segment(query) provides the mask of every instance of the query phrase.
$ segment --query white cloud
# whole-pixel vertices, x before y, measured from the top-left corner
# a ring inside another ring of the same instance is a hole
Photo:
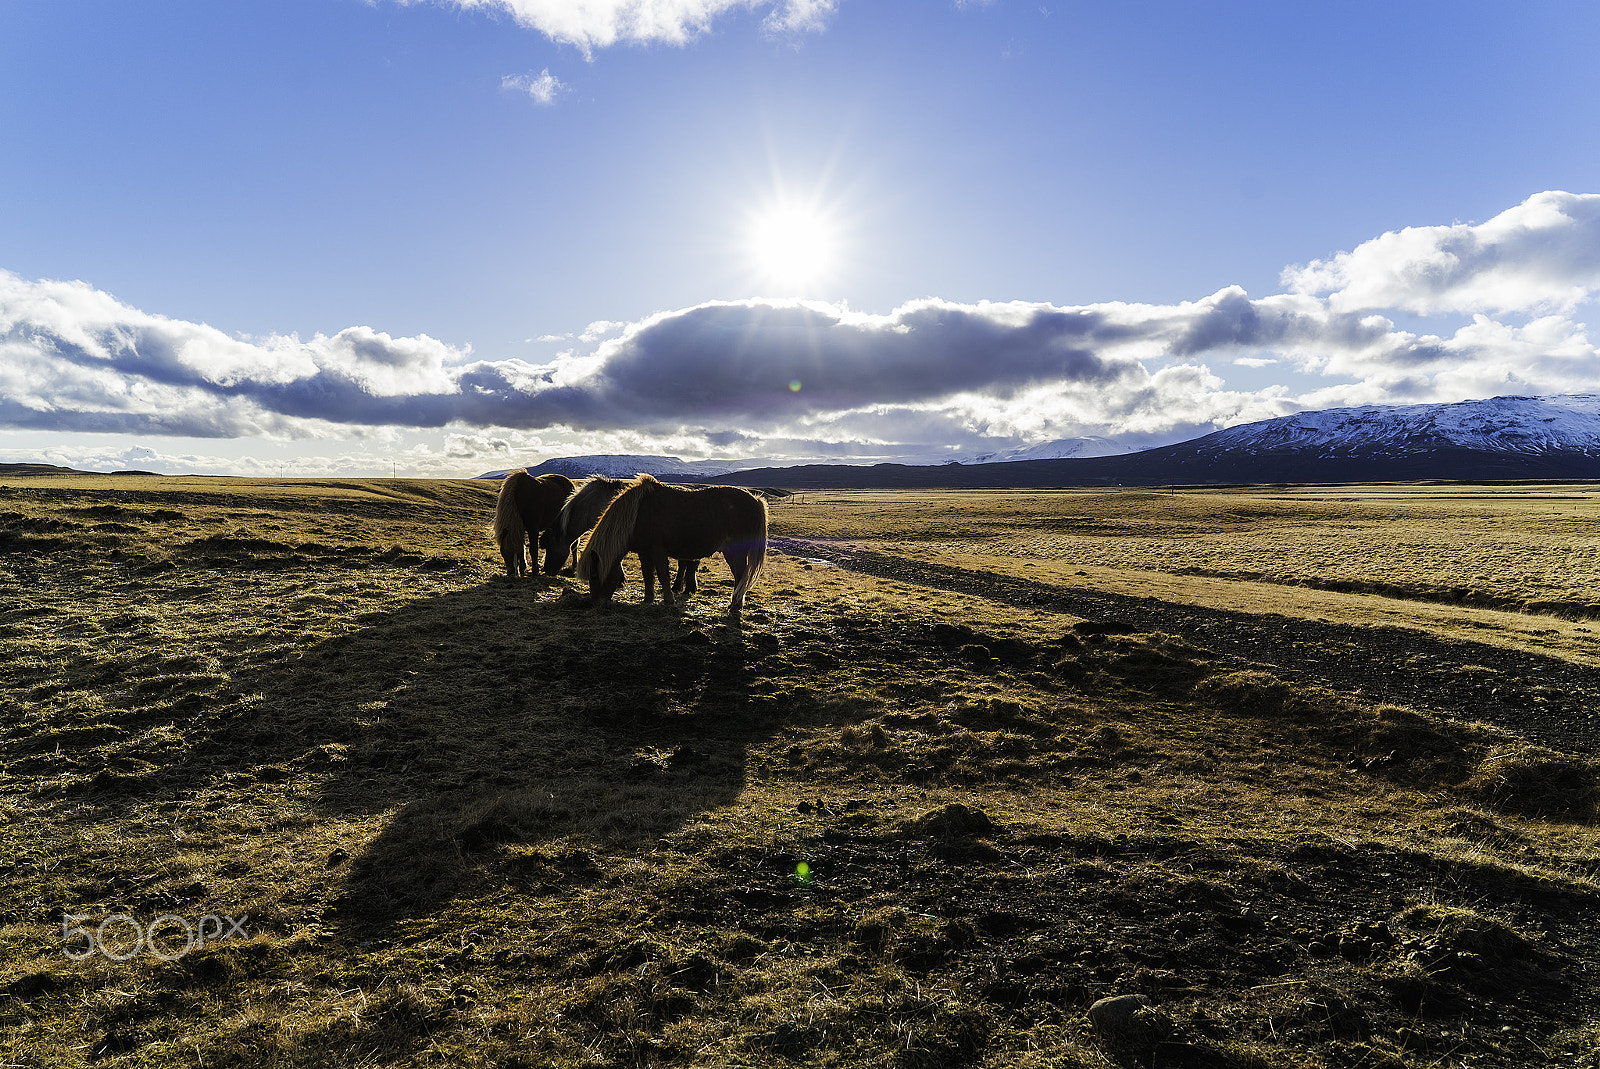
[[[1283,283],[1299,294],[1326,294],[1334,311],[1395,310],[1424,315],[1448,312],[1468,314],[1570,309],[1600,291],[1600,194],[1575,194],[1547,190],[1483,223],[1407,228],[1366,241],[1351,251],[1284,270]]]
[[[472,434],[450,434],[445,437],[445,454],[453,459],[492,459],[510,457],[511,445],[507,438]]]
[[[509,75],[502,78],[502,89],[526,94],[536,103],[542,106],[552,106],[558,94],[568,87],[545,68],[538,74]]]
[[[555,41],[576,47],[586,56],[620,42],[639,44],[659,43],[682,44],[707,32],[718,17],[735,10],[766,11],[762,27],[769,33],[813,32],[822,28],[837,6],[837,0],[435,0],[461,9],[489,11],[509,15],[520,25],[536,30]],[[423,0],[397,0],[404,5]]]
[[[145,313],[81,282],[30,282],[0,270],[0,425],[217,437],[256,436],[318,437],[335,424],[391,424],[393,420],[350,419],[358,409],[385,408],[397,411],[402,399],[455,393],[459,386],[445,366],[467,359],[469,348],[453,348],[426,336],[396,339],[367,327],[355,327],[304,342],[293,336],[272,336],[261,341],[233,338],[208,326]]]
[[[605,320],[597,320],[589,324],[579,336],[580,341],[592,343],[627,326],[624,322]]]
[[[794,34],[819,31],[825,28],[829,19],[837,9],[837,0],[788,0],[775,6],[763,21],[763,27],[767,32],[775,34]]]

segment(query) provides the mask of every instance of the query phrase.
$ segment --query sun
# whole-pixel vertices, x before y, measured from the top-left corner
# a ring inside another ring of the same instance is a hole
[[[763,284],[780,288],[785,296],[806,296],[836,272],[838,259],[838,242],[835,225],[827,212],[815,204],[799,202],[778,202],[752,214],[747,231],[748,250],[753,267]]]

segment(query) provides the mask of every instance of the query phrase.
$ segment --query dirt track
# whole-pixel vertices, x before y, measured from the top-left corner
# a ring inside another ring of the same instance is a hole
[[[773,539],[773,547],[780,552],[827,561],[846,570],[1094,620],[1122,622],[1139,631],[1163,631],[1227,659],[1267,667],[1280,677],[1359,693],[1373,700],[1433,709],[1456,718],[1492,723],[1557,749],[1591,754],[1600,744],[1600,670],[1553,658],[1487,644],[1441,639],[1410,628],[1342,624],[1284,616],[1223,610],[1005,577],[801,539]]]

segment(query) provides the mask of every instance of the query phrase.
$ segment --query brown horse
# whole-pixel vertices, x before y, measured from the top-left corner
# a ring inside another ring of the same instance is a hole
[[[533,574],[537,556],[539,533],[556,524],[562,508],[575,489],[573,482],[564,475],[548,474],[534,477],[525,468],[507,474],[502,483],[495,510],[493,533],[504,561],[508,578],[517,578],[521,573]],[[533,560],[528,559],[530,542]]]
[[[631,484],[627,481],[594,474],[588,478],[565,504],[556,523],[545,531],[542,541],[544,552],[544,573],[554,575],[564,570],[581,536],[594,527],[611,502]],[[697,589],[698,560],[679,561],[672,588],[674,592],[694,593]]]
[[[663,602],[673,603],[668,581],[669,558],[693,561],[721,550],[736,583],[727,615],[737,618],[746,593],[763,567],[766,552],[767,512],[765,501],[738,487],[716,486],[687,489],[663,485],[646,473],[627,486],[606,508],[578,561],[577,577],[588,585],[594,601],[608,600],[622,583],[621,559],[631,552],[639,555],[644,577],[646,604],[653,600],[655,579],[661,581]]]

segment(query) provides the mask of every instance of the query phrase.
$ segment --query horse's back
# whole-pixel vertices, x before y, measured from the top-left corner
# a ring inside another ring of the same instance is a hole
[[[636,524],[636,539],[650,542],[668,556],[680,559],[692,559],[710,556],[732,541],[766,537],[766,514],[764,502],[739,487],[713,486],[693,489],[665,488],[642,503],[640,518]]]
[[[534,481],[539,488],[540,495],[547,500],[556,500],[563,504],[576,491],[576,484],[567,476],[555,473],[548,473],[537,477]]]
[[[563,510],[568,514],[563,524],[566,532],[572,536],[594,527],[607,507],[628,485],[625,481],[594,475],[589,478],[567,503]]]
[[[575,488],[571,480],[565,476],[553,473],[533,477],[523,470],[524,479],[518,481],[514,486],[518,508],[529,530],[541,530],[552,525]]]

